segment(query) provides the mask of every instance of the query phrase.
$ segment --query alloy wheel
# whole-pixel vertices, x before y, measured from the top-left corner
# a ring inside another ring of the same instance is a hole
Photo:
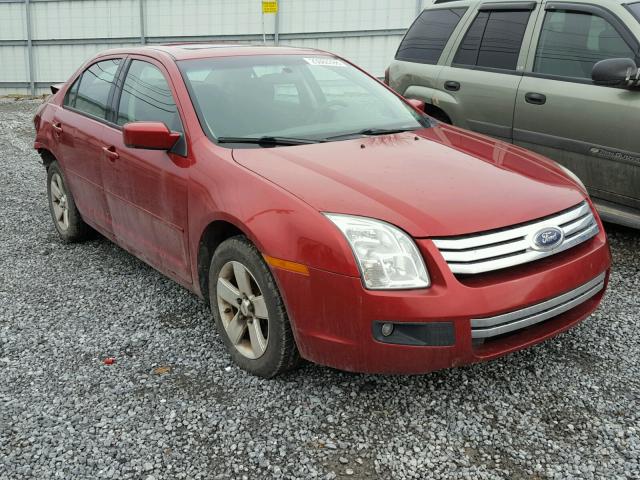
[[[264,297],[254,277],[245,265],[236,261],[230,261],[223,266],[218,276],[216,291],[218,306],[223,325],[230,341],[241,354],[250,359],[260,358],[266,351],[268,341],[269,317]]]
[[[55,220],[59,228],[64,231],[68,230],[69,226],[69,206],[65,187],[61,177],[57,172],[51,177],[50,192],[52,204]]]

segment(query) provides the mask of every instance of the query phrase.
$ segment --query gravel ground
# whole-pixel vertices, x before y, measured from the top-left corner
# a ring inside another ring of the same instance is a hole
[[[32,146],[31,116],[38,102],[0,100],[0,478],[141,478],[329,478],[640,478],[640,233],[611,226],[610,235],[615,262],[609,291],[600,309],[578,328],[538,347],[490,363],[414,377],[390,377],[350,374],[312,365],[270,382],[249,376],[232,365],[215,333],[208,310],[197,298],[108,241],[100,238],[80,245],[62,245],[57,238],[47,210],[44,171]],[[115,365],[103,365],[105,357],[116,357]]]

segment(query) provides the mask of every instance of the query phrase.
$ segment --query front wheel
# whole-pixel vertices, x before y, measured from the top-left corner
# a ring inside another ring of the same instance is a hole
[[[245,370],[260,377],[271,378],[295,367],[300,359],[286,311],[277,287],[269,269],[255,246],[242,235],[227,240],[220,245],[213,256],[209,273],[209,299],[215,323],[228,351],[235,363]]]

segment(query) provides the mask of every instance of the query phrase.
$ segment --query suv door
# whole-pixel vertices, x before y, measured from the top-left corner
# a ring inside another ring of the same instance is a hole
[[[452,50],[446,66],[442,71],[437,83],[438,90],[448,92],[440,101],[440,107],[448,114],[455,125],[511,141],[512,135],[514,104],[534,26],[536,2],[510,2],[508,3],[487,3],[481,4],[456,49]]]
[[[389,68],[389,86],[404,96],[422,100],[429,104],[431,103],[437,80],[444,64],[445,54],[451,47],[462,25],[463,19],[468,10],[467,6],[454,8],[438,6],[424,10],[408,30],[398,48],[394,61]]]
[[[146,57],[131,56],[125,70],[126,76],[114,98],[115,121],[105,129],[104,146],[107,150],[102,170],[105,191],[113,223],[113,229],[118,243],[159,270],[183,284],[192,283],[189,261],[187,236],[188,164],[183,126],[166,71],[160,63]],[[129,148],[124,144],[122,130],[124,124],[137,121],[152,121],[165,123],[169,129],[182,133],[182,137],[171,152],[165,151]]]
[[[53,118],[54,143],[56,141],[56,153],[61,164],[78,208],[84,220],[100,229],[103,233],[108,234],[112,231],[111,221],[104,191],[101,173],[102,139],[111,98],[115,89],[115,79],[123,58],[110,58],[93,63],[79,75],[66,93],[62,108],[57,110]]]
[[[579,176],[599,203],[603,200],[640,209],[640,137],[637,133],[637,121],[640,110],[640,91],[594,85],[591,79],[591,70],[598,61],[609,58],[631,58],[638,62],[639,45],[637,40],[621,20],[626,17],[635,22],[626,9],[614,14],[605,7],[582,3],[549,2],[541,17],[525,75],[518,91],[514,123],[514,141],[518,144],[546,155],[563,164]]]

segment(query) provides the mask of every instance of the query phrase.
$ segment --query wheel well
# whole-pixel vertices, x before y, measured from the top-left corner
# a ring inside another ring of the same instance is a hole
[[[45,149],[41,149],[40,148],[39,153],[42,159],[43,164],[46,170],[48,170],[48,169],[51,164],[52,163],[57,160],[53,154],[49,151]]]
[[[207,226],[202,235],[199,243],[197,263],[198,271],[198,279],[202,295],[206,303],[209,303],[208,293],[209,273],[209,269],[214,252],[223,241],[234,236],[243,235],[243,232],[234,225],[225,221],[214,221]]]
[[[453,124],[450,118],[446,112],[438,107],[431,104],[425,104],[425,113],[430,116],[444,123]]]

